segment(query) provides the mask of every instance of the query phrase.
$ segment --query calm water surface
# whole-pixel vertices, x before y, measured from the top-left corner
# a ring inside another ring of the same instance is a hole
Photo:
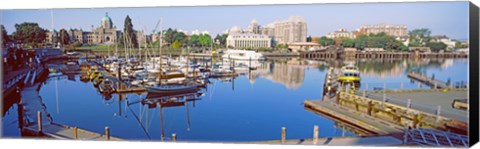
[[[163,132],[168,141],[172,133],[176,133],[179,141],[192,141],[225,142],[274,140],[280,139],[281,127],[287,127],[287,139],[294,139],[311,138],[314,124],[320,127],[320,137],[329,137],[342,136],[342,129],[335,126],[333,121],[315,114],[304,109],[303,102],[307,99],[320,99],[325,76],[329,65],[342,65],[343,62],[320,62],[300,60],[284,60],[275,62],[269,61],[262,64],[260,68],[248,74],[240,76],[231,81],[223,81],[216,79],[210,79],[211,83],[201,91],[205,94],[198,100],[189,102],[182,106],[162,108],[162,112],[156,107],[151,107],[135,102],[145,98],[146,94],[113,95],[112,99],[106,100],[90,82],[80,82],[80,75],[75,75],[73,80],[65,76],[48,79],[41,88],[39,92],[55,123],[78,127],[103,134],[105,125],[110,128],[112,136],[134,140],[159,140],[162,133],[161,115],[163,115]],[[411,61],[402,60],[388,61],[357,61],[356,64],[360,67],[362,78],[362,89],[373,87],[383,87],[383,83],[387,83],[387,88],[399,88],[402,82],[404,88],[418,88],[417,84],[410,81],[406,76],[406,72],[410,70],[418,70],[430,76],[434,73],[436,78],[445,81],[449,79],[453,82],[467,81],[468,59],[445,59],[443,60],[433,60]],[[14,104],[6,108],[3,124],[3,137],[17,137],[21,135],[18,124],[18,104]],[[353,136],[357,134],[347,131],[345,136]]]

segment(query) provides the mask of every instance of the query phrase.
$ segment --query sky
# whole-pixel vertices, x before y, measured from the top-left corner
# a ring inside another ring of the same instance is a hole
[[[14,25],[24,22],[37,22],[44,29],[81,28],[85,31],[91,31],[92,25],[96,27],[100,26],[101,19],[108,13],[118,30],[122,30],[125,17],[129,14],[135,30],[145,30],[148,34],[153,31],[158,20],[162,18],[162,29],[173,28],[189,31],[196,30],[207,30],[214,36],[234,26],[240,26],[243,30],[247,28],[253,18],[261,25],[266,25],[276,20],[284,20],[291,16],[302,16],[307,24],[307,35],[318,37],[342,28],[352,31],[363,25],[379,24],[384,23],[390,24],[407,25],[408,30],[419,28],[428,28],[432,31],[432,35],[446,35],[452,38],[462,40],[468,39],[468,2],[419,2],[417,3],[366,3],[348,4],[272,5],[232,6],[207,6],[173,7],[117,8],[75,9],[66,9],[16,10],[0,10],[1,20],[9,34],[15,31]]]

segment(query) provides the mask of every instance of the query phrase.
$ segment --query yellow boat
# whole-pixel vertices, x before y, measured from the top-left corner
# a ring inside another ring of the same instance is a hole
[[[357,66],[349,65],[347,66],[342,67],[341,72],[341,73],[338,78],[339,81],[342,82],[346,82],[359,83],[361,80],[360,73]]]

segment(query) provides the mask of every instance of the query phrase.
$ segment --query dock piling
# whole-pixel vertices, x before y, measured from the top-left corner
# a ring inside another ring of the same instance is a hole
[[[105,128],[105,135],[107,140],[110,140],[110,130],[108,126],[106,127]]]
[[[41,133],[43,128],[42,127],[42,115],[41,111],[37,111],[37,121],[38,129],[38,133]]]
[[[436,121],[438,122],[440,119],[439,120],[440,116],[441,106],[439,105],[437,106],[436,115]]]
[[[384,92],[382,102],[382,107],[383,109],[386,101],[386,94]]]
[[[172,136],[172,141],[175,142],[176,142],[177,138],[176,133],[173,133]]]
[[[286,127],[282,127],[281,141],[281,144],[284,144],[286,139]]]
[[[314,126],[313,139],[313,144],[317,144],[318,142],[319,129],[318,125],[316,125]]]
[[[407,99],[407,103],[406,107],[409,108],[411,108],[411,99]]]
[[[74,137],[75,140],[79,139],[78,138],[78,127],[73,127]]]

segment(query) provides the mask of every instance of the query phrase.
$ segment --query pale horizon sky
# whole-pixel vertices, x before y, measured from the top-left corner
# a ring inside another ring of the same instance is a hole
[[[467,0],[458,2],[429,2],[407,3],[380,3],[336,4],[262,5],[240,6],[202,6],[180,7],[157,7],[135,8],[106,8],[84,9],[66,9],[16,10],[1,10],[1,22],[9,34],[15,32],[14,25],[24,22],[37,22],[44,29],[52,29],[52,12],[53,14],[53,25],[56,30],[62,29],[81,28],[85,31],[91,31],[91,25],[97,27],[107,11],[118,31],[123,29],[124,18],[129,15],[136,30],[141,30],[145,29],[147,33],[151,33],[159,19],[163,19],[162,29],[173,28],[185,30],[190,33],[194,30],[208,30],[213,37],[234,26],[239,26],[243,29],[247,28],[251,20],[255,19],[261,25],[266,25],[276,20],[284,20],[291,16],[302,16],[307,24],[307,36],[318,37],[342,28],[352,31],[363,25],[382,24],[382,23],[403,25],[407,25],[408,30],[419,28],[428,28],[432,31],[432,35],[446,35],[452,38],[462,40],[468,39],[469,12]]]

